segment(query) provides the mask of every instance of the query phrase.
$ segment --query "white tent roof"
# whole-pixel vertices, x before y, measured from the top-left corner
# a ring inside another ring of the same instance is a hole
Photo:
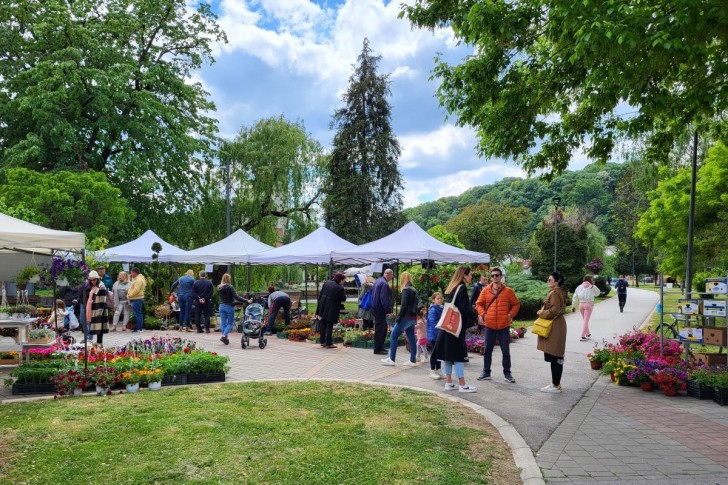
[[[355,245],[343,239],[324,227],[320,227],[301,239],[280,247],[250,257],[250,264],[295,264],[299,263],[314,264],[328,264],[331,259],[332,252],[339,251],[356,247]]]
[[[157,235],[152,230],[148,230],[138,238],[125,244],[95,252],[95,258],[101,261],[108,262],[147,263],[153,262],[152,255],[153,253],[151,248],[153,243],[157,242],[161,244],[162,248],[159,254],[159,262],[166,261],[163,258],[173,255],[181,255],[187,252],[167,242]]]
[[[243,264],[247,263],[251,255],[266,251],[273,250],[272,246],[262,243],[241,229],[238,230],[221,240],[206,246],[201,247],[184,253],[179,255],[171,255],[161,260],[167,262],[188,263],[194,263]]]
[[[85,247],[85,237],[83,233],[49,229],[0,213],[0,251],[27,251],[45,254],[50,254],[53,250],[74,251],[82,251]]]
[[[434,238],[427,233],[414,222],[410,222],[396,232],[375,241],[347,250],[332,252],[332,259],[337,263],[352,264],[394,260],[421,260],[428,259],[443,263],[490,263],[490,254],[471,251],[448,245]]]

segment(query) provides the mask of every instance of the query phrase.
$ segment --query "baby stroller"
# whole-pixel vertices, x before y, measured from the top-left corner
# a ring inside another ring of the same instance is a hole
[[[267,344],[267,340],[264,336],[264,324],[263,320],[264,312],[262,305],[257,303],[253,303],[248,305],[243,316],[242,327],[242,332],[241,345],[243,349],[250,346],[250,338],[258,338],[258,345],[260,349],[264,349]]]

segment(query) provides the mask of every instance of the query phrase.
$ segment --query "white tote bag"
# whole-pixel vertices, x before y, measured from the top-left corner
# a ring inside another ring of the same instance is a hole
[[[458,338],[462,329],[462,315],[453,303],[455,300],[460,289],[464,285],[460,285],[454,294],[451,302],[446,302],[444,305],[443,311],[439,320],[435,328],[451,334]]]

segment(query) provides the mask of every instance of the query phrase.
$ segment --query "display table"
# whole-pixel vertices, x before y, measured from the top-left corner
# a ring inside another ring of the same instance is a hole
[[[17,337],[0,337],[0,352],[19,352],[22,362],[22,351],[26,348],[48,347],[54,343],[44,344],[30,344],[27,342],[28,338],[28,332],[30,325],[36,321],[34,317],[33,319],[21,320],[0,320],[0,328],[15,328],[17,331]]]

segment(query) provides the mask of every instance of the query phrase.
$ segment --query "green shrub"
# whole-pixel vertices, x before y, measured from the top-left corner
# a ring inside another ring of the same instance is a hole
[[[608,296],[612,289],[605,278],[601,276],[595,275],[594,280],[595,285],[599,288],[601,292],[600,296],[604,297]]]
[[[521,305],[517,318],[522,319],[537,318],[536,312],[541,308],[549,290],[545,282],[537,280],[529,275],[524,273],[516,273],[514,274],[507,274],[506,279],[506,284],[513,289]]]

